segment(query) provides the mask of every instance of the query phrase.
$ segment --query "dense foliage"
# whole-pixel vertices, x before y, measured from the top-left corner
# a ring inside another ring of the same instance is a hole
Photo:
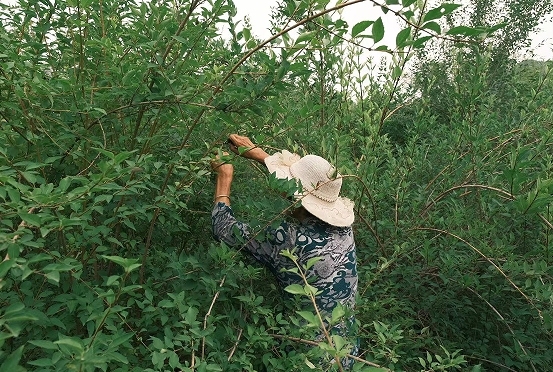
[[[209,228],[213,188],[209,161],[231,132],[250,135],[269,152],[282,148],[328,157],[346,177],[344,193],[356,202],[356,236],[360,285],[356,311],[362,354],[353,369],[361,371],[551,371],[553,360],[550,345],[553,340],[553,95],[552,62],[510,59],[551,7],[549,2],[523,1],[502,3],[513,23],[499,25],[492,1],[474,1],[467,24],[455,24],[458,4],[431,5],[411,0],[377,2],[361,0],[332,4],[327,0],[280,1],[272,13],[271,29],[274,37],[265,42],[256,39],[247,23],[236,22],[234,3],[224,0],[135,1],[131,0],[21,0],[13,6],[0,5],[0,255],[0,371],[310,371],[323,358],[345,356],[347,349],[339,337],[309,347],[319,325],[314,313],[289,308],[271,276],[241,252],[213,242]],[[232,159],[236,169],[233,197],[234,212],[258,230],[282,218],[290,204],[279,196],[283,186],[243,159]],[[349,6],[365,9],[375,3],[404,24],[393,45],[381,45],[386,30],[380,17],[350,25],[331,9]],[[291,289],[287,291],[310,297],[309,285]],[[380,55],[391,57],[381,63],[373,61]],[[348,315],[337,310],[332,321]]]

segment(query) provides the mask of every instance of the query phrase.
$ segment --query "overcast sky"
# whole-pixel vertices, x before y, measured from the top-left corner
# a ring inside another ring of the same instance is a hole
[[[382,16],[385,23],[385,38],[382,42],[392,48],[395,44],[395,36],[402,27],[398,23],[397,18],[390,14],[384,16],[378,8],[373,6],[371,2],[367,1],[349,6],[344,8],[342,13],[343,19],[347,21],[350,28],[358,22],[364,20],[376,20],[378,16]],[[277,4],[278,0],[233,0],[238,10],[237,19],[242,19],[246,16],[249,16],[251,22],[254,35],[262,39],[266,39],[271,36],[267,29],[269,25],[270,9]],[[544,59],[553,59],[553,22],[550,21],[546,24],[542,25],[541,29],[534,33],[532,36],[533,43],[530,49],[536,54],[535,58]]]

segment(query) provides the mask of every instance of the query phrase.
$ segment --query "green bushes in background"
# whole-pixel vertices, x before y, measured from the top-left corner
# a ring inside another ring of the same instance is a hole
[[[237,23],[232,1],[54,1],[22,0],[14,6],[0,5],[0,256],[0,371],[311,371],[320,359],[341,353],[340,344],[310,346],[316,331],[287,303],[270,275],[244,254],[215,243],[210,236],[210,215],[213,187],[208,160],[232,132],[250,135],[269,152],[282,148],[325,156],[345,174],[344,192],[355,201],[359,286],[356,313],[362,352],[354,371],[551,371],[553,222],[553,131],[551,62],[512,60],[504,51],[519,45],[509,38],[513,33],[525,38],[548,9],[526,0],[525,21],[503,29],[477,14],[464,26],[453,26],[457,5],[426,6],[414,1],[387,1],[380,4],[408,22],[396,36],[396,45],[382,46],[385,25],[377,16],[353,25],[337,18],[331,7],[363,7],[367,4],[331,4],[327,1],[281,1],[272,14],[273,41],[258,41],[247,23]],[[242,159],[232,159],[236,168],[232,205],[237,215],[259,230],[281,217],[289,204],[279,196],[279,186],[266,173]],[[475,11],[494,12],[481,0]],[[380,52],[393,57],[385,62],[375,62]],[[497,38],[497,50],[482,34]],[[301,24],[291,33],[285,29],[296,22]],[[436,40],[446,43],[437,48],[428,43]]]

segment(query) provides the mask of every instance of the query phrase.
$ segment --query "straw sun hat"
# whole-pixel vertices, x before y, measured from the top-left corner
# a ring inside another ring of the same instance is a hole
[[[295,179],[300,181],[302,188],[302,193],[297,193],[296,198],[301,199],[302,206],[309,212],[318,218],[334,226],[350,226],[354,220],[353,203],[350,199],[339,196],[342,183],[342,177],[328,161],[318,155],[308,155],[301,157],[286,150],[282,150],[266,158],[265,163],[270,173],[275,173],[276,177],[282,179]]]

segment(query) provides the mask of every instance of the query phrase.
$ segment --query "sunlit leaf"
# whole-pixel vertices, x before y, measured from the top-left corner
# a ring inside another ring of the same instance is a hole
[[[41,223],[41,218],[36,214],[29,213],[23,212],[19,212],[18,214],[25,223],[32,226],[40,227]]]
[[[406,28],[401,30],[396,36],[396,46],[399,47],[403,47],[409,38],[411,34],[411,28],[410,26]]]
[[[424,15],[423,19],[423,23],[425,23],[432,20],[440,18],[451,13],[458,8],[462,6],[463,5],[457,4],[453,4],[445,3],[429,11]]]
[[[372,29],[372,36],[375,43],[377,43],[383,39],[384,35],[384,25],[381,17],[379,17],[374,23]]]
[[[352,34],[352,37],[356,37],[358,35],[362,32],[363,32],[375,22],[373,21],[362,21],[353,26],[351,34]]]
[[[295,42],[296,45],[302,43],[300,42],[305,42],[309,41],[315,36],[316,32],[317,31],[308,31],[303,33],[298,36]]]
[[[441,29],[440,25],[437,22],[431,21],[424,24],[423,24],[422,28],[431,30],[438,34],[441,34]]]
[[[298,284],[292,284],[284,288],[285,291],[289,293],[294,294],[305,295],[306,293],[306,291],[303,286],[302,286]]]
[[[142,266],[140,265],[142,264],[138,263],[139,259],[121,258],[123,257],[115,256],[111,256],[103,255],[100,257],[102,257],[119,265],[123,267],[123,268],[126,272],[130,272],[138,267]]]

